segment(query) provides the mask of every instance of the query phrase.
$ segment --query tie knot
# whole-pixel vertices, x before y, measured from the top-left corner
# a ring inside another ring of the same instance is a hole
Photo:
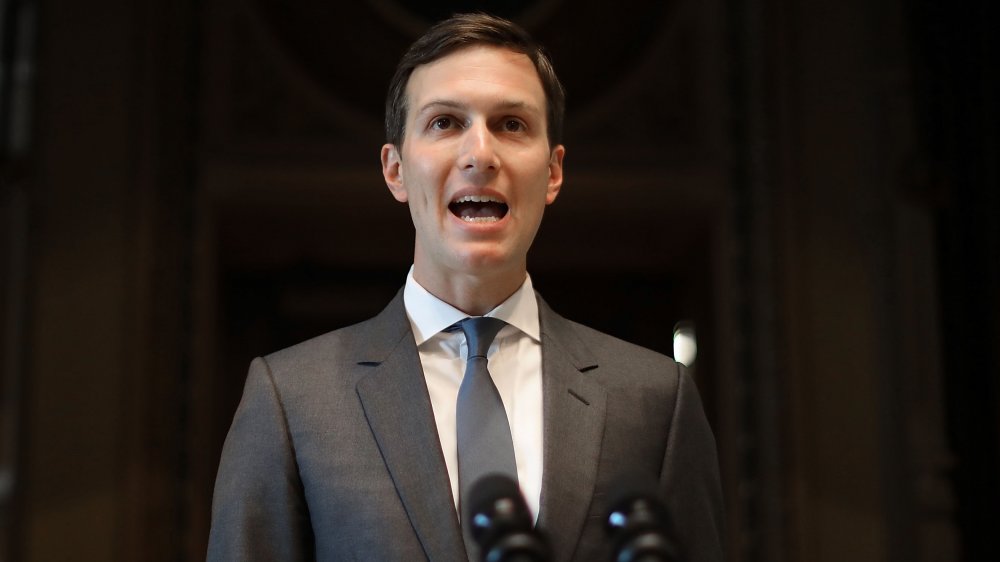
[[[490,317],[470,317],[458,323],[465,335],[468,349],[468,360],[478,356],[486,358],[488,350],[496,335],[507,323],[502,320]]]

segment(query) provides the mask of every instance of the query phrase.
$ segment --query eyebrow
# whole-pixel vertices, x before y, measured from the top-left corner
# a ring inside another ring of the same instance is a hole
[[[470,105],[459,101],[450,99],[434,99],[424,104],[418,109],[417,114],[422,114],[430,110],[440,108],[444,108],[464,110]],[[534,106],[523,101],[513,100],[504,100],[495,106],[496,109],[507,110],[518,109],[531,111],[541,113],[539,109]]]

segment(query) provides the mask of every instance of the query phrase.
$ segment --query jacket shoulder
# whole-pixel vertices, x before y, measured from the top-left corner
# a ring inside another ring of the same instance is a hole
[[[607,389],[629,393],[653,391],[657,396],[666,393],[669,397],[678,387],[683,369],[668,356],[565,318],[551,310],[543,300],[539,298],[543,336],[547,336],[548,343],[560,347],[580,371],[587,373]]]
[[[627,341],[571,320],[566,320],[582,343],[593,353],[601,358],[636,361],[642,363],[665,365],[672,365],[675,361],[670,357],[661,353]]]
[[[406,342],[407,335],[412,343],[412,334],[400,293],[378,315],[359,323],[331,331],[267,355],[263,358],[273,369],[280,370],[290,369],[299,370],[346,363],[379,363],[397,346]]]

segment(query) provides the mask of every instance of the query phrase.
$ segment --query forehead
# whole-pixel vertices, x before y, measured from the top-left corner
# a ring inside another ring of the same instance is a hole
[[[424,65],[415,68],[407,84],[406,91],[407,100],[411,115],[427,103],[438,101],[458,102],[462,104],[494,102],[525,105],[544,111],[545,103],[544,90],[536,68],[527,55],[502,47],[487,45],[477,45],[458,50]]]

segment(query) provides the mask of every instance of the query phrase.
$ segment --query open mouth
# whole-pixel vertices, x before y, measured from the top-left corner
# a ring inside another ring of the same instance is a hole
[[[449,210],[456,216],[466,222],[475,223],[481,223],[496,222],[502,219],[508,212],[508,205],[496,197],[488,195],[467,195],[457,199],[449,204]]]

